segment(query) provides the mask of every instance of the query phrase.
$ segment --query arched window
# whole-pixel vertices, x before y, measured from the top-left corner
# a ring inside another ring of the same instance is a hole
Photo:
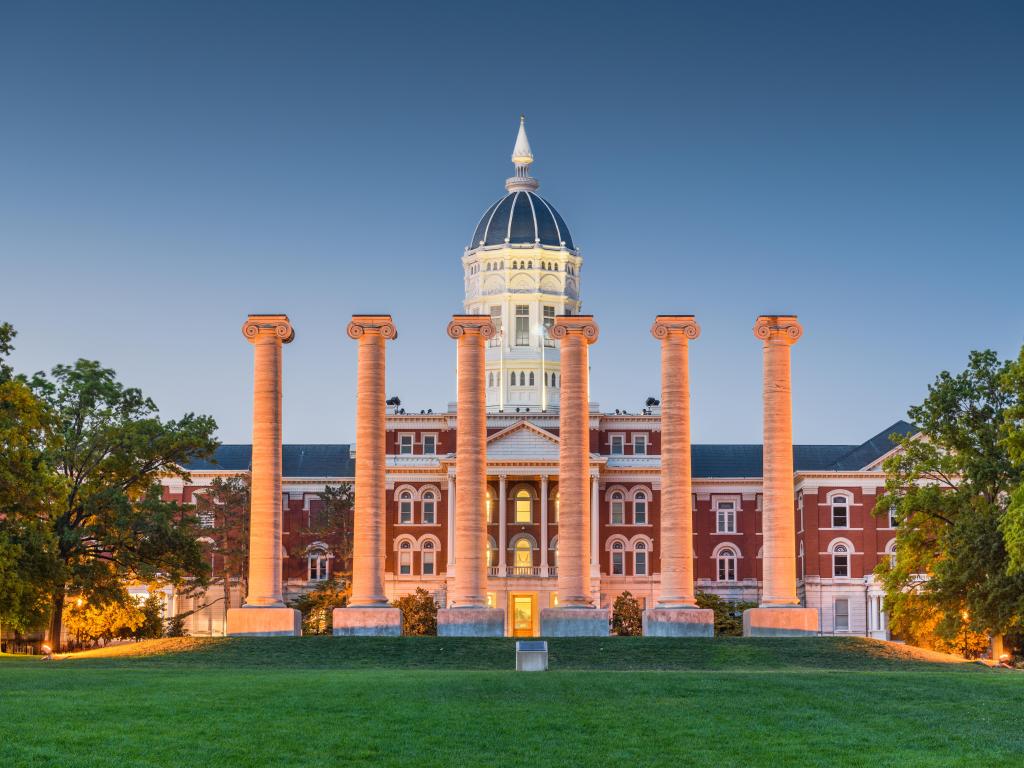
[[[529,374],[528,379],[529,386],[533,387],[535,384],[535,377],[534,372],[531,371]]]
[[[559,522],[560,504],[560,492],[556,491],[554,495],[554,502],[553,506],[554,512],[554,517],[552,522],[556,524]]]
[[[327,552],[323,549],[318,547],[310,550],[307,555],[308,569],[308,579],[311,581],[326,581],[329,577],[329,557]]]
[[[611,571],[612,575],[624,575],[624,561],[625,557],[624,544],[620,541],[614,541],[611,546]]]
[[[647,496],[645,492],[641,491],[635,494],[633,503],[634,517],[634,524],[639,525],[647,525]]]
[[[413,498],[411,492],[407,491],[402,491],[399,496],[399,524],[413,524]]]
[[[647,576],[647,544],[644,542],[637,542],[634,546],[634,575],[639,576]]]
[[[488,376],[488,387],[493,387],[494,385],[494,373],[489,371]]]
[[[521,371],[520,370],[519,377],[519,385],[521,386],[525,386],[525,373]]]
[[[527,265],[528,270],[529,269],[532,269],[532,261],[529,261]]]
[[[894,529],[898,527],[897,506],[894,504],[889,506],[888,513],[888,527]]]
[[[402,541],[399,546],[399,575],[412,575],[412,570],[413,554],[411,541]]]
[[[545,386],[546,388],[549,384],[549,373],[545,370],[544,379]]]
[[[518,262],[514,260],[512,262],[512,269],[517,269],[518,267]]]
[[[487,523],[492,523],[493,503],[493,495],[489,485],[487,488],[485,500],[485,519]],[[449,524],[451,524],[450,520]]]
[[[799,568],[800,578],[803,579],[805,578],[805,551],[803,542],[801,541],[799,544],[798,556],[799,560]]]
[[[616,491],[611,494],[610,503],[610,524],[615,525],[624,525],[624,497],[623,492]]]
[[[493,537],[489,536],[488,537],[486,556],[486,562],[488,567],[496,567],[498,562],[497,551],[497,546]]]
[[[557,568],[558,548],[558,537],[556,536],[549,541],[549,551],[548,558],[549,568]]]
[[[840,543],[834,545],[832,549],[833,559],[833,577],[840,578],[845,578],[850,576],[849,549],[845,544]]]
[[[514,544],[514,554],[513,563],[515,568],[532,568],[533,564],[533,549],[530,541],[524,537],[516,540]]]
[[[885,549],[885,553],[888,559],[890,568],[895,568],[897,562],[896,543],[896,539],[893,539],[888,542]]]
[[[849,514],[848,497],[844,495],[836,495],[831,498],[831,516],[833,528],[845,528],[849,527]]]
[[[421,550],[421,571],[422,575],[434,575],[435,571],[436,553],[434,542],[430,540],[427,540],[422,543]]]
[[[531,494],[526,489],[521,489],[515,495],[514,523],[532,523],[532,501]]]
[[[510,375],[510,382],[511,386],[515,386],[516,384],[516,374],[513,370]]]
[[[436,503],[435,494],[431,491],[427,491],[423,493],[422,508],[422,522],[426,525],[433,525],[436,521]]]
[[[717,557],[717,573],[719,581],[736,581],[737,577],[737,553],[732,549],[727,547],[720,550]]]

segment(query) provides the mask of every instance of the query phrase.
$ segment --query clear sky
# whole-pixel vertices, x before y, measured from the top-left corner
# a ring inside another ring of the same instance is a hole
[[[1014,356],[1024,340],[1024,2],[918,2],[487,3],[5,2],[0,3],[0,316],[19,330],[14,365],[25,373],[83,357],[98,359],[155,399],[167,419],[189,411],[213,414],[227,443],[250,440],[252,352],[239,330],[248,312],[287,312],[296,327],[296,341],[285,349],[284,435],[287,442],[341,442],[353,439],[356,346],[344,333],[353,312],[392,312],[400,335],[389,347],[388,391],[411,409],[443,409],[454,396],[454,347],[444,328],[464,295],[460,258],[482,211],[502,193],[520,112],[525,112],[542,193],[558,207],[583,251],[583,311],[595,314],[602,336],[592,350],[592,394],[605,410],[636,409],[659,388],[659,355],[648,328],[658,312],[693,312],[704,329],[690,351],[695,442],[760,442],[760,346],[750,331],[758,312],[797,312],[806,332],[794,351],[795,439],[799,442],[859,442],[904,415],[939,370],[961,368],[970,349],[989,347]]]

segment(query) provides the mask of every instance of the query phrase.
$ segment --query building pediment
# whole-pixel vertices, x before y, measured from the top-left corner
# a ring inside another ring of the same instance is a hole
[[[517,460],[559,460],[559,438],[551,433],[525,421],[522,421],[490,436],[487,442],[487,457],[489,462]]]

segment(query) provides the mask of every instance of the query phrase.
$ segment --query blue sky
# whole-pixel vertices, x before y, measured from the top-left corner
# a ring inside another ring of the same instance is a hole
[[[1024,4],[991,2],[455,3],[0,3],[0,317],[19,329],[14,366],[28,372],[84,357],[98,359],[153,397],[168,419],[190,410],[214,415],[224,442],[249,441],[252,351],[239,330],[247,312],[286,311],[296,327],[296,341],[285,349],[285,441],[342,442],[354,437],[355,346],[344,332],[351,313],[391,311],[400,333],[389,349],[389,388],[409,409],[442,408],[454,395],[454,346],[444,328],[462,300],[461,255],[481,212],[502,193],[519,114],[525,111],[542,194],[559,207],[584,255],[582,299],[603,330],[592,352],[592,395],[606,409],[636,409],[659,388],[658,349],[648,330],[658,312],[693,312],[704,328],[691,353],[694,441],[759,442],[761,351],[750,330],[758,312],[799,313],[806,333],[794,350],[794,436],[798,442],[859,442],[904,415],[939,370],[962,368],[969,350],[987,347],[1015,356],[1024,340],[1024,197]]]

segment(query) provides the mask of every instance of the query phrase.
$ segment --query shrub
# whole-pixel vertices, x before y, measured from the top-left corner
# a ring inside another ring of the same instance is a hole
[[[347,603],[348,593],[347,587],[342,582],[335,578],[331,578],[317,586],[315,589],[300,596],[291,602],[290,606],[300,611],[302,615],[302,631],[304,635],[330,635],[333,631],[333,612],[334,608],[344,607]]]
[[[408,636],[437,636],[437,621],[438,605],[431,594],[423,588],[417,588],[415,592],[395,600],[392,605],[402,610],[402,634]]]
[[[696,595],[697,607],[714,610],[714,618],[715,636],[742,636],[742,614],[747,609],[757,607],[757,602],[728,601],[715,594],[699,591]]]
[[[625,591],[616,598],[613,605],[612,616],[612,633],[621,636],[638,636],[642,634],[642,611],[638,600],[632,596],[629,591]]]

